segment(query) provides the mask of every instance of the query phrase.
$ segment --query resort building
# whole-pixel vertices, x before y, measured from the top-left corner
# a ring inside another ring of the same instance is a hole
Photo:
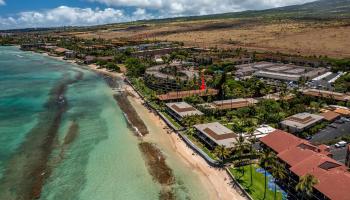
[[[350,183],[350,173],[345,165],[336,161],[333,159],[328,147],[324,145],[317,146],[313,145],[307,141],[299,138],[289,133],[280,130],[276,130],[267,136],[260,139],[263,148],[271,150],[276,153],[280,161],[286,164],[286,167],[288,176],[288,180],[285,181],[285,185],[290,195],[298,194],[293,190],[301,177],[307,174],[313,175],[318,181],[318,182],[314,187],[312,198],[309,199],[326,200],[332,199],[337,200],[348,200],[349,196],[348,191]]]
[[[214,96],[218,94],[218,90],[214,89],[206,89],[204,90],[191,90],[185,91],[169,92],[165,94],[159,95],[157,96],[158,100],[162,101],[166,101],[182,99],[188,97],[194,96],[196,95],[202,97]]]
[[[350,99],[350,95],[347,95],[347,94],[330,91],[322,90],[312,89],[308,89],[306,90],[302,90],[302,93],[305,95],[309,96],[325,98],[332,99],[339,101],[349,101]]]
[[[215,123],[212,123],[196,125],[193,127],[197,130],[197,134],[198,138],[210,148],[213,149],[217,146],[223,145],[227,148],[233,148],[235,143],[236,143],[238,136],[231,130],[217,122],[213,122]]]
[[[282,129],[287,130],[292,133],[298,133],[303,131],[321,122],[324,118],[323,116],[307,113],[301,113],[294,115],[285,119],[285,120],[280,123]]]
[[[261,78],[291,82],[298,82],[302,78],[309,80],[327,72],[327,68],[318,68],[306,67],[289,64],[278,63],[266,62],[258,62],[254,63],[246,64],[235,66],[237,67],[236,76],[240,77],[249,76],[255,76]]]
[[[188,81],[198,78],[199,76],[197,71],[190,67],[185,67],[179,64],[172,64],[170,65],[159,65],[152,67],[148,68],[145,72],[144,79],[146,85],[153,90],[163,92],[167,92],[172,91],[181,90],[182,87],[186,86]]]
[[[198,105],[205,109],[209,109],[226,110],[237,109],[247,107],[254,105],[258,103],[258,101],[252,98],[241,98],[237,99],[234,99],[218,101],[215,101],[211,103],[202,104]]]
[[[184,117],[192,116],[197,115],[202,115],[204,114],[192,106],[185,102],[177,102],[175,103],[167,103],[166,105],[166,109],[168,113],[178,121],[181,122]]]

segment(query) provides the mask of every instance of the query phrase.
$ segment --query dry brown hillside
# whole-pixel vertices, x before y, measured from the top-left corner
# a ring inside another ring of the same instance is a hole
[[[212,20],[185,22],[179,22],[150,24],[125,28],[112,27],[108,29],[94,32],[75,33],[79,37],[87,38],[100,37],[107,39],[121,40],[159,40],[178,41],[183,42],[187,45],[191,45],[203,47],[216,47],[221,48],[242,47],[254,50],[261,50],[276,51],[306,55],[325,55],[333,57],[350,57],[350,21],[297,21],[293,20],[275,21],[262,21],[255,19],[222,19],[220,20]]]

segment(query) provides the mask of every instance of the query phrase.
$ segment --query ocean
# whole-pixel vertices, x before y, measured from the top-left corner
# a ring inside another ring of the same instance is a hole
[[[113,91],[106,83],[103,77],[85,67],[71,64],[36,53],[20,51],[17,47],[0,47],[0,200],[28,200],[32,199],[55,200],[148,200],[159,199],[162,187],[151,175],[147,167],[145,159],[139,148],[140,140],[130,128],[121,110],[113,97]],[[167,158],[169,166],[173,171],[176,183],[173,187],[175,199],[206,199],[206,192],[201,190],[201,184],[198,177],[179,160],[172,150],[160,144],[159,148]],[[164,139],[161,135],[156,134],[150,137],[154,144]]]

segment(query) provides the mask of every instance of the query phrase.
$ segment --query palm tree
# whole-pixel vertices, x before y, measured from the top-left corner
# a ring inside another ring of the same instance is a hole
[[[253,161],[253,155],[254,157],[256,153],[253,147],[254,143],[255,145],[256,139],[256,138],[254,134],[255,127],[251,127],[247,129],[247,133],[249,136],[249,141],[250,145],[249,146],[250,162],[250,177],[251,185],[253,185],[253,164],[252,159]]]
[[[310,174],[306,174],[300,178],[299,182],[296,186],[296,190],[301,192],[302,194],[302,199],[304,199],[306,197],[310,197],[312,195],[313,187],[319,182],[317,178]]]
[[[222,164],[223,164],[225,159],[229,156],[231,152],[223,145],[221,145],[217,146],[214,150],[214,154],[221,159]]]
[[[273,161],[273,155],[271,151],[269,150],[265,150],[262,154],[260,158],[260,164],[264,169],[265,176],[264,187],[264,195],[263,199],[267,198],[266,197],[267,183],[267,169]]]
[[[236,141],[235,146],[235,150],[237,154],[238,160],[239,158],[239,163],[241,171],[242,171],[242,166],[243,166],[241,162],[242,161],[242,157],[244,152],[245,149],[246,151],[246,143],[245,139],[242,134],[243,133],[241,133]],[[243,170],[243,176],[244,174],[244,168]]]
[[[282,180],[286,178],[285,166],[278,161],[276,160],[278,159],[274,159],[274,161],[272,167],[272,174],[275,180],[274,181],[274,200],[276,200],[277,194],[277,190],[276,186],[277,188],[276,180]]]

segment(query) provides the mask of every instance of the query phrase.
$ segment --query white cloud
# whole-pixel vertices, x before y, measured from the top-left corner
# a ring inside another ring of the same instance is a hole
[[[131,15],[125,14],[123,10],[120,10],[112,8],[101,9],[81,8],[76,8],[64,6],[61,6],[53,9],[40,12],[36,11],[31,11],[18,13],[16,16],[4,18],[0,17],[0,29],[24,28],[25,27],[46,27],[69,26],[75,26],[92,25],[121,22],[142,19],[148,19],[153,17],[147,13],[145,9],[138,9]]]
[[[0,6],[3,5],[5,5],[6,4],[4,0],[0,0]]]
[[[102,3],[109,6],[114,6],[121,7],[126,6],[131,7],[144,8],[153,10],[158,11],[161,15],[166,16],[195,15],[209,14],[227,12],[232,12],[246,10],[259,9],[263,9],[284,6],[304,3],[313,1],[315,0],[87,0]]]

